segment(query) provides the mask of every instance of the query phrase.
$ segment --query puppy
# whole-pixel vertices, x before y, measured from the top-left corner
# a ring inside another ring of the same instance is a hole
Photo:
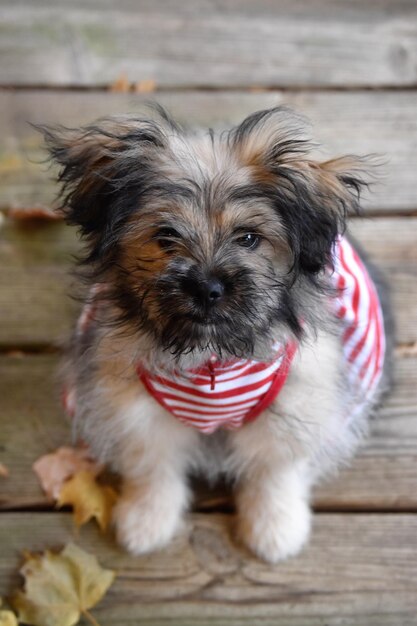
[[[186,132],[160,108],[156,119],[121,117],[105,119],[81,129],[43,129],[52,158],[61,165],[63,208],[68,223],[78,225],[87,247],[81,265],[83,277],[89,286],[84,307],[73,336],[66,371],[66,404],[78,436],[87,442],[98,459],[111,465],[123,478],[122,492],[114,516],[119,541],[132,554],[142,554],[165,546],[177,531],[190,499],[187,476],[203,470],[212,480],[221,473],[235,483],[238,537],[259,557],[273,563],[297,553],[307,541],[311,524],[309,497],[312,484],[350,456],[366,428],[368,418],[387,386],[388,347],[386,319],[378,292],[365,263],[344,234],[346,213],[358,211],[358,199],[363,180],[360,161],[349,156],[319,163],[311,155],[312,147],[303,118],[283,107],[255,113],[227,132]]]

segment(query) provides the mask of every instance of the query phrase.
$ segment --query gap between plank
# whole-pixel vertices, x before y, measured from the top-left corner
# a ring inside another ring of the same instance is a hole
[[[218,92],[245,92],[249,93],[258,92],[272,92],[277,91],[291,93],[307,92],[311,93],[318,92],[377,92],[381,93],[386,92],[409,91],[417,90],[417,82],[403,85],[394,84],[368,85],[345,84],[341,85],[310,85],[306,84],[294,85],[267,84],[267,85],[249,84],[216,86],[202,83],[193,85],[156,85],[154,90],[141,92],[134,89],[136,81],[130,83],[131,87],[123,93],[151,93],[182,92],[205,92],[209,93]],[[112,84],[84,85],[33,83],[24,84],[0,84],[0,91],[30,91],[34,90],[43,91],[76,92],[107,92],[112,93]],[[122,91],[115,90],[115,92],[122,93]]]
[[[313,513],[317,515],[324,514],[332,514],[336,515],[348,513],[357,515],[376,514],[404,514],[415,515],[417,512],[417,507],[403,506],[390,507],[376,506],[375,507],[355,504],[356,505],[316,506],[312,506]],[[34,503],[30,505],[8,506],[0,507],[0,515],[6,513],[63,513],[72,511],[71,507],[65,506],[58,508],[53,504],[43,503]],[[200,513],[209,515],[221,513],[228,514],[235,514],[235,508],[233,502],[225,498],[224,502],[217,505],[209,506],[196,506],[190,508],[189,513]]]

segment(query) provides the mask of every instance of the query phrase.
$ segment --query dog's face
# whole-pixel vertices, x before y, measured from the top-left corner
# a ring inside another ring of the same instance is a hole
[[[300,334],[300,322],[309,312],[303,305],[310,287],[317,289],[318,279],[331,257],[332,244],[343,225],[346,210],[356,207],[357,192],[362,183],[353,160],[344,158],[324,163],[314,162],[309,155],[311,147],[302,120],[285,108],[258,112],[227,133],[187,134],[163,113],[160,122],[130,118],[108,119],[80,130],[44,131],[52,155],[63,167],[61,179],[64,183],[65,213],[69,222],[78,224],[89,245],[86,262],[91,268],[92,280],[105,283],[117,306],[117,322],[150,335],[157,346],[178,355],[197,350],[211,350],[222,356],[253,356],[260,345],[271,347],[272,340],[287,333]]]

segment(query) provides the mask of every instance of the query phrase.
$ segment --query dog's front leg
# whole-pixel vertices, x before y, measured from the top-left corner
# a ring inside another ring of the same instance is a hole
[[[236,496],[238,515],[238,535],[244,544],[261,559],[273,563],[283,560],[299,552],[309,537],[311,522],[311,513],[309,505],[309,493],[308,464],[307,460],[279,454],[277,450],[271,449],[271,435],[263,448],[259,441],[238,437],[234,445],[235,463],[240,454],[242,470],[237,467],[239,478]]]
[[[187,505],[188,499],[188,492],[184,478],[175,472],[170,472],[169,467],[164,470],[141,478],[124,480],[122,494],[115,509],[114,516],[118,540],[130,553],[140,555],[164,547],[172,538],[180,526],[183,513]]]
[[[176,422],[170,417],[165,416],[151,425],[145,438],[140,438],[135,442],[132,438],[125,444],[121,470],[123,478],[122,493],[114,512],[114,519],[118,541],[131,553],[138,555],[162,548],[169,542],[181,526],[183,514],[187,507],[189,498],[189,492],[186,480],[186,469],[190,454],[190,441],[195,433]]]

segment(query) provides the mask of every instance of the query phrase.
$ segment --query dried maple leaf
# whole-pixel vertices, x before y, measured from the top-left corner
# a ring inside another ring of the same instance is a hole
[[[70,543],[58,554],[47,551],[41,555],[28,555],[27,559],[21,570],[25,580],[25,590],[17,592],[12,601],[14,607],[18,613],[19,620],[34,626],[75,626],[83,615],[93,624],[97,626],[97,622],[88,611],[99,602],[113,582],[115,575],[113,571],[101,568],[95,556],[84,551],[74,544]]]
[[[97,483],[95,477],[91,472],[83,470],[74,475],[74,477],[64,483],[60,491],[58,499],[58,506],[62,506],[68,504],[73,506],[75,522],[78,527],[95,518],[103,531],[107,530],[111,517],[112,509],[117,499],[117,495],[114,489],[109,486]]]
[[[1,610],[0,608],[0,626],[18,626],[18,622],[16,617],[14,613],[12,611],[6,610]],[[0,607],[2,603],[1,599],[0,598]]]
[[[14,613],[11,611],[4,610],[0,610],[0,626],[18,626],[18,622],[16,617]]]
[[[98,475],[103,467],[92,459],[88,448],[59,447],[55,452],[42,456],[33,464],[33,468],[39,479],[42,487],[46,494],[51,498],[58,499],[63,483],[82,470],[87,470],[94,476]]]

